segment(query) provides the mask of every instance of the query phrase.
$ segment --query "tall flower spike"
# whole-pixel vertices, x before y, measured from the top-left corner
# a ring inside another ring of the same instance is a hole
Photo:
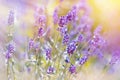
[[[34,41],[35,40],[31,39],[29,41],[29,48],[33,48],[34,46]]]
[[[15,51],[15,45],[13,43],[9,43],[7,47],[6,56],[7,59],[11,58],[12,55]]]
[[[40,15],[36,17],[38,18],[34,19],[37,20],[35,22],[36,26],[43,27],[46,25],[46,16],[44,15]]]
[[[61,35],[65,35],[66,34],[68,30],[67,27],[60,27],[59,26],[58,31],[60,31]]]
[[[120,51],[119,50],[115,50],[117,51],[114,51],[111,59],[110,64],[112,64],[112,65],[116,63],[118,61],[120,61]]]
[[[77,40],[79,41],[77,42],[82,42],[84,40],[84,36],[81,34],[79,35]]]
[[[73,7],[73,9],[69,11],[67,15],[66,14],[67,19],[67,23],[69,21],[71,21],[75,20],[76,16],[76,7]]]

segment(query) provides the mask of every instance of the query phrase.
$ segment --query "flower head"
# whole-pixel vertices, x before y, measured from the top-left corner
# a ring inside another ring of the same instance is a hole
[[[65,34],[63,37],[63,42],[62,40],[63,44],[68,44],[70,38],[68,34]]]
[[[59,20],[58,16],[58,12],[57,9],[55,9],[53,15],[53,20],[54,24],[57,24],[58,22],[58,18]]]
[[[38,35],[39,37],[43,35],[44,32],[42,27],[40,27],[38,31]]]
[[[76,66],[75,65],[71,65],[69,68],[69,71],[71,74],[76,72]]]
[[[85,56],[81,58],[80,57],[79,64],[82,65],[87,61],[88,57],[89,56]]]
[[[49,66],[47,70],[48,75],[49,74],[53,74],[55,70],[54,67],[50,66]]]
[[[66,16],[61,16],[59,19],[58,25],[61,27],[63,27],[67,24],[67,20]]]
[[[72,42],[68,44],[67,49],[67,53],[70,54],[74,54],[72,53],[76,50],[77,44],[76,46],[76,41],[72,41]]]
[[[53,51],[49,48],[50,49],[45,49],[46,55],[46,59],[51,59],[51,51]]]

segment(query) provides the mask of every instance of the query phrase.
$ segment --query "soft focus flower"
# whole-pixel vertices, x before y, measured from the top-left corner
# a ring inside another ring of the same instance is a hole
[[[68,44],[70,38],[68,34],[65,34],[63,37],[63,42],[62,40],[63,44]]]
[[[110,61],[110,65],[111,63],[112,65],[118,62],[119,60],[120,62],[120,51],[118,50],[117,50],[113,52],[112,57]]]
[[[51,59],[51,49],[49,48],[50,49],[45,49],[46,55],[46,59]]]
[[[88,57],[89,56],[83,56],[81,59],[80,57],[79,64],[82,65],[87,61]]]
[[[49,74],[53,74],[55,70],[54,67],[50,66],[49,66],[47,70],[48,75]]]
[[[71,74],[76,72],[76,66],[75,65],[71,65],[69,68],[69,71]]]
[[[43,34],[44,33],[43,28],[40,27],[38,31],[38,35],[40,38]]]
[[[54,24],[57,24],[58,22],[59,16],[58,18],[58,13],[57,9],[55,9],[53,15],[53,20]]]
[[[77,47],[76,42],[77,41],[72,41],[72,42],[68,44],[67,49],[67,53],[69,54],[73,54]]]
[[[66,16],[62,16],[59,18],[59,22],[58,23],[60,27],[64,27],[67,23],[67,19]]]
[[[14,24],[14,12],[12,11],[9,12],[8,21],[9,26],[10,25]]]

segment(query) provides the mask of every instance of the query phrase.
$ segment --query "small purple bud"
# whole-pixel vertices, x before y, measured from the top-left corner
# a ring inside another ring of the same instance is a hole
[[[60,31],[61,35],[65,35],[66,34],[68,30],[67,27],[60,27],[59,26],[58,31]]]
[[[63,42],[62,40],[63,44],[68,44],[70,38],[68,34],[65,34],[63,38]]]
[[[14,12],[12,11],[10,11],[8,19],[8,24],[10,25],[14,24]]]
[[[48,75],[49,74],[53,74],[55,70],[54,67],[50,66],[49,66],[47,70]]]
[[[118,50],[117,50],[113,52],[112,57],[110,63],[111,64],[113,65],[114,64],[118,61],[120,61],[120,51]]]
[[[7,48],[8,52],[10,53],[14,53],[15,49],[15,46],[14,45],[10,43]]]
[[[46,59],[51,59],[51,49],[45,49],[46,55]]]
[[[58,22],[58,13],[57,9],[55,9],[53,14],[53,18],[54,24],[57,24]]]
[[[69,67],[69,71],[71,74],[76,72],[76,66],[72,65]]]
[[[82,42],[84,39],[84,37],[81,33],[78,37],[78,42]]]
[[[67,21],[66,16],[61,16],[59,20],[58,24],[60,27],[64,27],[67,23]]]
[[[71,21],[75,20],[76,16],[76,8],[74,8],[69,12],[68,13],[66,16],[67,18],[67,21]]]
[[[11,53],[7,52],[6,55],[6,59],[10,59],[11,57]]]
[[[77,46],[75,45],[77,45],[76,42],[77,41],[74,41],[70,43],[67,47],[67,53],[69,54],[73,54],[74,50],[75,51]]]
[[[34,40],[32,39],[30,39],[29,44],[29,48],[33,48],[34,46]]]
[[[79,60],[79,64],[82,65],[87,61],[88,57],[89,56],[85,56],[83,57]]]
[[[38,32],[38,36],[41,37],[43,34],[44,33],[43,28],[39,28]]]

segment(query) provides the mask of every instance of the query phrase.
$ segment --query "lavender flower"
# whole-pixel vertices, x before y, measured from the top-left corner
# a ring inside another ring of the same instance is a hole
[[[51,59],[51,49],[45,49],[46,55],[46,59]]]
[[[53,15],[53,20],[54,24],[57,24],[58,22],[58,18],[59,20],[58,16],[58,12],[57,9],[55,9]]]
[[[10,11],[8,19],[8,24],[11,25],[14,23],[14,12],[12,11]]]
[[[120,51],[118,50],[117,50],[113,52],[112,57],[110,63],[111,64],[113,65],[114,64],[118,61],[120,61]]]
[[[77,46],[76,41],[72,41],[72,42],[68,44],[67,49],[67,53],[69,54],[73,54],[73,53],[76,49]]]
[[[29,44],[29,48],[33,48],[34,46],[34,40],[32,39],[30,39]]]
[[[61,16],[59,20],[58,24],[60,27],[64,27],[67,23],[67,21],[66,16]]]
[[[44,33],[43,28],[40,27],[38,31],[38,35],[40,38],[43,34]]]
[[[76,66],[75,65],[71,65],[69,68],[69,72],[72,74],[76,72]]]
[[[50,66],[49,66],[47,70],[48,75],[49,74],[53,74],[55,70],[54,67]]]
[[[63,44],[68,44],[70,38],[68,34],[65,34],[63,37],[63,42],[62,40]]]
[[[76,16],[76,7],[74,7],[71,11],[70,10],[66,16],[67,18],[67,22],[70,21],[71,21],[75,20]]]
[[[79,35],[77,40],[79,41],[77,42],[82,42],[84,40],[84,36],[81,34]]]
[[[81,58],[80,57],[79,64],[82,65],[87,61],[88,57],[89,56],[85,56]]]

